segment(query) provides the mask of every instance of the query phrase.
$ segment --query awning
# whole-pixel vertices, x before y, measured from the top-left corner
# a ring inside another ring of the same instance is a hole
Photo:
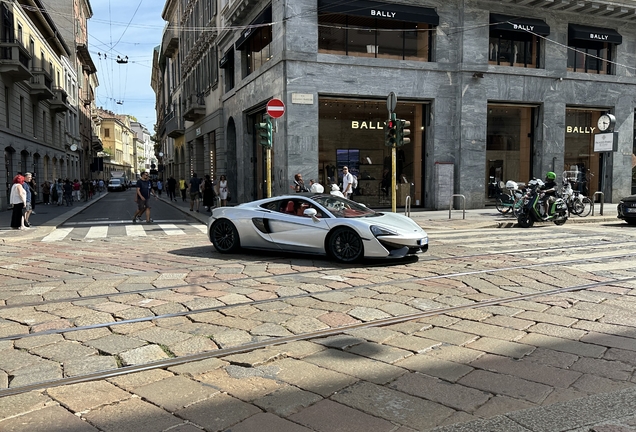
[[[518,17],[498,14],[490,14],[490,19],[491,29],[503,31],[528,32],[534,33],[539,35],[546,36],[550,34],[550,28],[544,21],[539,19]]]
[[[256,26],[260,24],[268,23],[272,23],[272,9],[270,5],[255,19],[251,22],[247,29],[242,32],[238,40],[236,41],[235,46],[236,50],[241,50],[255,29],[251,26]]]
[[[230,66],[230,61],[231,59],[233,63],[234,54],[234,50],[230,49],[222,56],[219,62],[219,68],[224,68]]]
[[[605,42],[613,44],[622,44],[622,36],[616,31],[612,29],[594,27],[575,24],[569,24],[569,30],[568,34],[570,40],[586,41],[601,42]]]
[[[318,5],[318,14],[334,13],[360,16],[410,22],[423,23],[439,26],[439,17],[435,10],[430,8],[385,3],[368,0],[352,0],[348,1],[336,0],[319,0]]]

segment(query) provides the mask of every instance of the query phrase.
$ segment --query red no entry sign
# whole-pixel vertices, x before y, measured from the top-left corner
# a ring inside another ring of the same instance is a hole
[[[282,116],[285,112],[285,106],[282,100],[275,98],[270,100],[267,104],[267,113],[270,117],[274,118],[278,118]]]

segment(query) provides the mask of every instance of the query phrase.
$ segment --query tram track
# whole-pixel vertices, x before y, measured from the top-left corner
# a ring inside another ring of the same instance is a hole
[[[358,329],[386,326],[469,309],[500,305],[521,300],[529,300],[541,296],[549,296],[636,281],[636,277],[617,279],[559,288],[551,290],[527,294],[518,294],[513,296],[482,301],[468,305],[451,306],[398,316],[336,327],[328,329],[308,332],[284,337],[275,337],[266,340],[184,356],[138,365],[126,366],[115,369],[36,383],[13,388],[0,389],[0,398],[58,386],[101,380],[148,370],[163,369],[187,363],[213,358],[221,358],[229,355],[247,352],[291,342],[307,340],[337,335]]]

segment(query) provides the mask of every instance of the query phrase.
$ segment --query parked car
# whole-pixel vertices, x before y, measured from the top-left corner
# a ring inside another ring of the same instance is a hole
[[[107,186],[108,191],[125,191],[126,187],[122,180],[118,178],[111,178]]]
[[[237,252],[240,248],[297,252],[311,254],[326,255],[340,262],[352,262],[365,258],[401,258],[428,250],[428,237],[426,232],[409,217],[393,213],[380,213],[353,201],[328,194],[295,194],[259,200],[232,207],[223,207],[214,209],[208,223],[209,238],[218,252],[225,253]]]
[[[632,195],[621,199],[617,207],[618,216],[617,217],[624,220],[631,225],[636,225],[636,195]]]

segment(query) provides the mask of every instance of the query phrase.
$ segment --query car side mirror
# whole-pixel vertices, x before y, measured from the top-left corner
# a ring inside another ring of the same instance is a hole
[[[317,215],[317,210],[313,208],[308,208],[304,210],[303,215],[309,217],[311,217],[314,222],[320,221],[319,220],[316,215]]]

